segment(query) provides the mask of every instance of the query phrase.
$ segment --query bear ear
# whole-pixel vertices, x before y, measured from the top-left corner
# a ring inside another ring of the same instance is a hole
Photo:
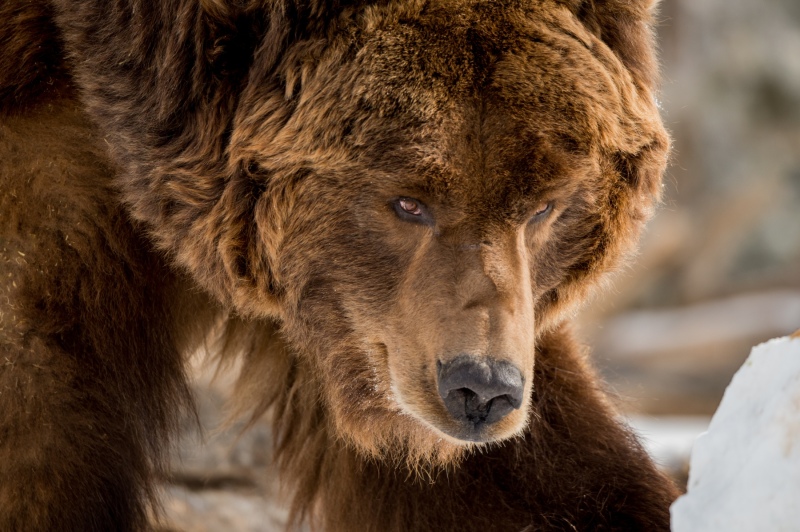
[[[654,89],[658,81],[658,71],[653,32],[653,23],[654,15],[659,0],[558,0],[567,6],[589,31],[593,33],[607,45],[621,60],[637,81],[649,89]]]

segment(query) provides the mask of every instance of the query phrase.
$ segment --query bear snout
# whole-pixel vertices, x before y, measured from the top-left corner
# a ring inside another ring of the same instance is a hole
[[[464,426],[465,432],[459,435],[461,439],[478,440],[486,427],[499,421],[514,410],[519,409],[523,403],[524,385],[524,378],[520,370],[511,362],[489,358],[480,358],[469,355],[461,355],[445,363],[437,362],[438,391],[450,415]]]

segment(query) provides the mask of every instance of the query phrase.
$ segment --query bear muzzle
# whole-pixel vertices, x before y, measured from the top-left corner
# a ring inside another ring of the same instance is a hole
[[[448,412],[460,427],[459,433],[450,435],[461,439],[471,441],[483,441],[486,429],[504,418],[511,412],[520,408],[523,404],[525,379],[520,370],[511,362],[489,358],[480,358],[469,355],[461,355],[445,363],[437,362],[438,391]]]

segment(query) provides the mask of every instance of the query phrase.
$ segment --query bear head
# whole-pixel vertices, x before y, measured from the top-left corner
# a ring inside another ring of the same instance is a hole
[[[261,184],[255,208],[257,259],[270,278],[262,296],[266,312],[277,317],[290,346],[314,368],[337,433],[363,451],[374,454],[401,447],[408,455],[446,460],[472,445],[502,440],[519,434],[527,427],[537,336],[560,323],[632,248],[658,197],[669,144],[654,99],[648,2],[540,2],[405,2],[342,10],[321,33],[298,39],[278,57],[265,45],[254,61],[266,65],[261,79],[251,78],[241,100],[231,141],[233,159],[247,165],[249,178]]]

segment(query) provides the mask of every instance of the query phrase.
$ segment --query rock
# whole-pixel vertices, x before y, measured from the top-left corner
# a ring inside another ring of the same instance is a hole
[[[688,492],[674,503],[671,510],[673,532],[754,531],[796,531],[800,525],[800,404],[800,340],[787,337],[770,341],[755,348],[729,386],[707,432],[696,441],[691,459]]]

